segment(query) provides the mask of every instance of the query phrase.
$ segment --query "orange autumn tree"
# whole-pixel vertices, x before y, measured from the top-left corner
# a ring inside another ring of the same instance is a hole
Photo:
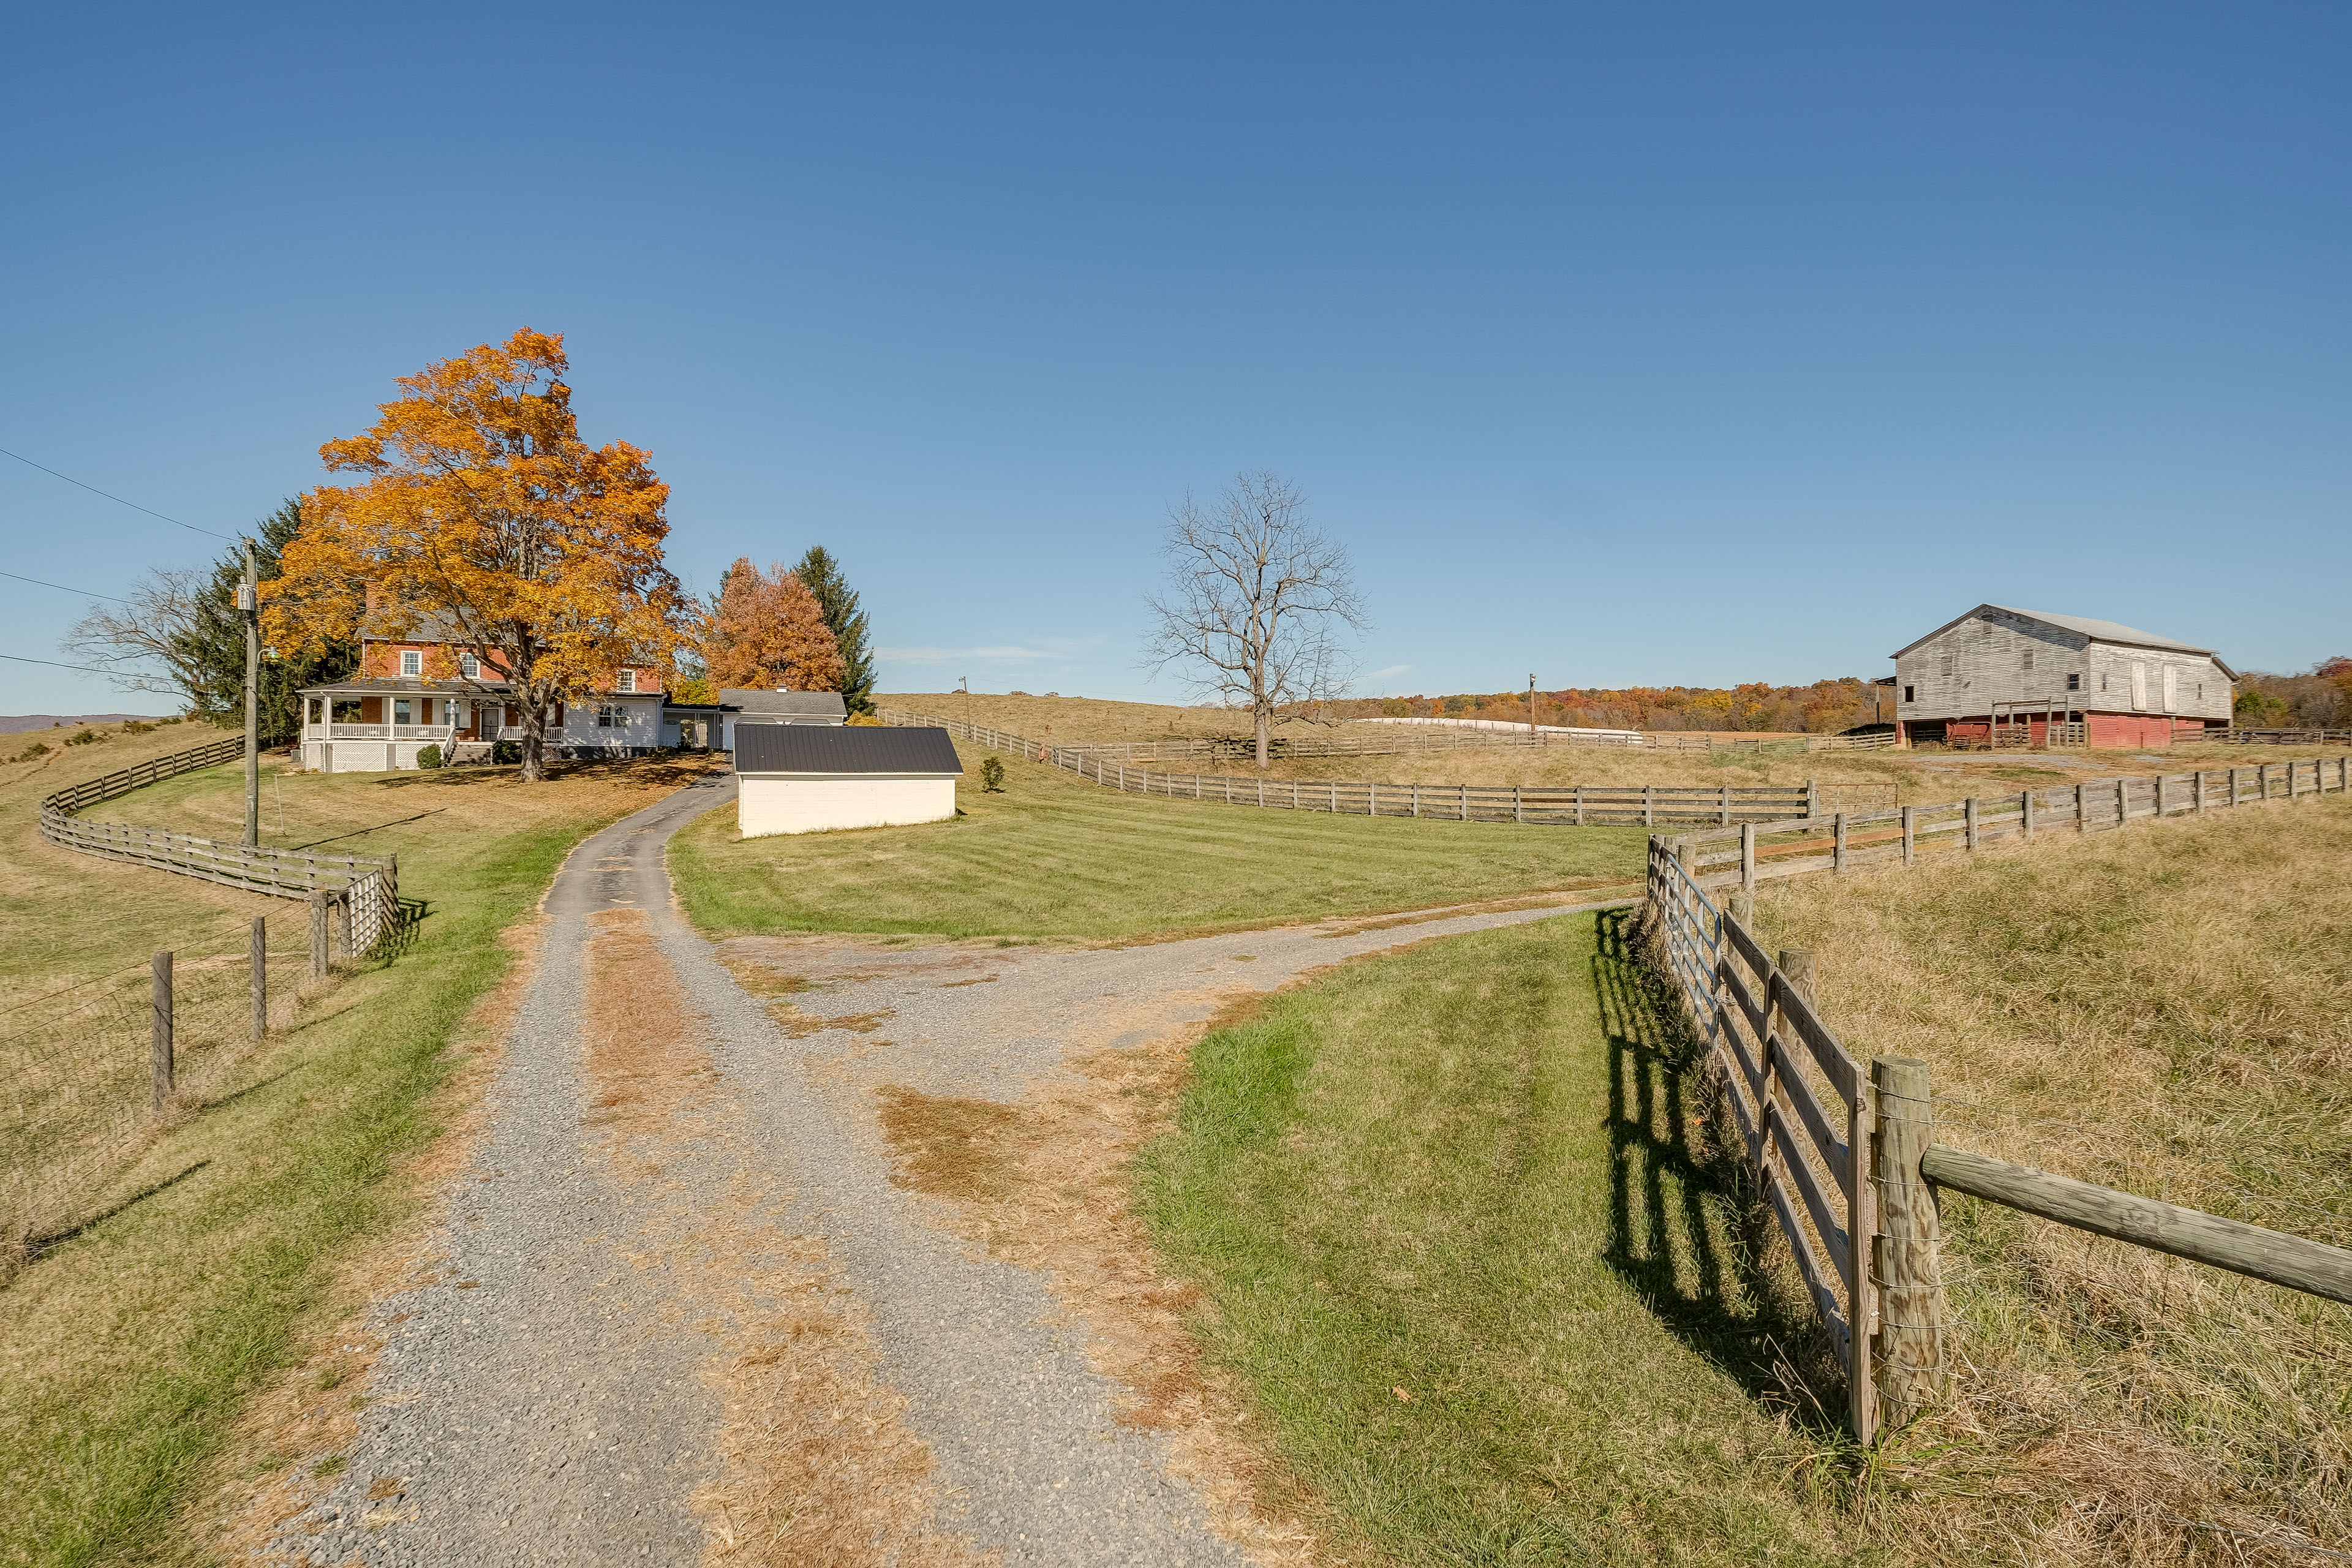
[[[763,575],[746,556],[728,569],[715,607],[703,625],[701,650],[712,685],[722,688],[780,689],[804,691],[840,691],[845,672],[837,640],[824,618],[821,604],[797,576],[776,563]]]
[[[484,695],[501,696],[522,712],[522,777],[542,779],[547,723],[558,703],[611,689],[625,661],[671,666],[686,612],[677,584],[662,562],[668,487],[655,476],[646,452],[621,441],[591,448],[578,434],[562,338],[523,328],[502,345],[485,344],[396,382],[407,395],[384,405],[369,432],[320,448],[328,469],[369,476],[355,486],[323,486],[301,500],[302,527],[282,553],[283,575],[262,585],[265,629],[278,646],[312,647],[355,636],[373,584],[378,629],[394,637],[432,623],[453,629],[457,646],[481,660]]]

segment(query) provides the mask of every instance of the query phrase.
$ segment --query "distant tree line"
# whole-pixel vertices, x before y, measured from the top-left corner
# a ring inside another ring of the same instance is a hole
[[[2235,704],[2236,723],[2247,728],[2352,728],[2352,657],[2338,656],[2320,661],[2300,675],[2247,671],[2240,679]]]
[[[1833,733],[1895,718],[1891,691],[1854,676],[1798,686],[1748,683],[1730,688],[1565,689],[1534,693],[1535,721],[1538,724],[1604,729]],[[1529,693],[1519,690],[1365,700],[1332,705],[1336,717],[1452,717],[1522,723],[1529,721]]]

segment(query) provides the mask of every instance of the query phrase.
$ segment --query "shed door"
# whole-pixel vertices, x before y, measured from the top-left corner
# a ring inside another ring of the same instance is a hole
[[[2146,710],[2147,706],[2147,666],[2141,662],[2136,662],[2131,665],[2130,686],[2131,707],[2136,710]]]
[[[2168,714],[2177,713],[2179,710],[2179,671],[2176,666],[2167,665],[2162,670],[2162,688],[2163,711]]]

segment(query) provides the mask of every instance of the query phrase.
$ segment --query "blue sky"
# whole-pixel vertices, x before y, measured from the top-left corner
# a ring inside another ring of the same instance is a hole
[[[1219,6],[540,7],[40,7],[15,16],[0,125],[0,446],[185,521],[230,533],[319,479],[317,446],[363,427],[394,376],[525,324],[566,333],[586,433],[646,446],[673,488],[673,564],[706,589],[728,560],[832,547],[873,611],[886,685],[1174,698],[1137,666],[1165,508],[1248,467],[1286,474],[1353,552],[1377,629],[1361,647],[1365,691],[1807,679],[1885,671],[1886,653],[1982,599],[2075,612],[2213,644],[2240,667],[2294,668],[2351,647],[2350,13],[2337,5]],[[212,542],[0,458],[8,570],[101,593]],[[0,652],[49,658],[80,600],[0,577]],[[150,707],[71,672],[14,665],[7,712]]]

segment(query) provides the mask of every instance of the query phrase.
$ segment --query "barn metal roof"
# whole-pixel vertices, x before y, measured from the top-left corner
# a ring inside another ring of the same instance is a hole
[[[737,725],[735,763],[737,773],[958,775],[962,770],[947,731],[942,728],[768,723]]]
[[[2236,675],[2211,648],[2157,636],[2113,621],[1984,603],[1890,655],[1898,658],[1959,624],[1991,610],[2058,627],[2105,643],[2199,654],[2212,657],[2223,674],[2235,680]]]

